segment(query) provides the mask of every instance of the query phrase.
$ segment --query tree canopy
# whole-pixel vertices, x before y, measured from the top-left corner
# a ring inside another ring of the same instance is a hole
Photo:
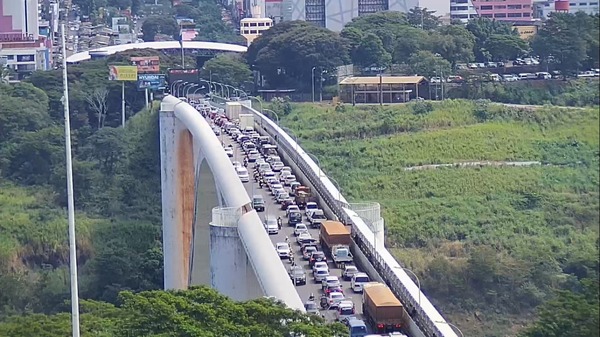
[[[252,72],[249,67],[239,55],[231,54],[221,54],[206,62],[201,72],[201,76],[206,79],[210,78],[215,81],[230,85],[237,88],[243,87],[246,82],[251,80]]]
[[[81,301],[81,326],[83,335],[126,337],[131,336],[175,336],[219,337],[226,336],[285,337],[297,334],[314,337],[346,336],[348,330],[340,323],[326,324],[320,316],[302,314],[287,308],[282,304],[263,298],[242,302],[236,302],[206,287],[198,287],[183,291],[150,291],[135,293],[126,291],[119,294],[119,306],[95,301]],[[68,335],[70,330],[70,314],[60,313],[53,315],[29,315],[10,318],[0,325],[0,335],[14,337],[37,336],[44,337]]]

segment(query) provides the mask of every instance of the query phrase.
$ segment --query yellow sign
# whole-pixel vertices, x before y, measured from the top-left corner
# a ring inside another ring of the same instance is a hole
[[[138,70],[137,66],[109,66],[109,80],[114,81],[137,81]]]

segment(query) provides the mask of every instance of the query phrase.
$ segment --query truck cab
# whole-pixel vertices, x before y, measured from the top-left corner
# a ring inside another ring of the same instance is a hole
[[[323,221],[327,220],[322,209],[317,209],[312,212],[309,212],[307,218],[313,228],[320,228],[321,225]]]

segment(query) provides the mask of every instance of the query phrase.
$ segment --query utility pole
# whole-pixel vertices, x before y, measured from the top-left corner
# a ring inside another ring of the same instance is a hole
[[[72,164],[71,141],[70,119],[69,100],[66,54],[65,27],[64,22],[61,26],[61,37],[63,58],[62,62],[63,70],[63,84],[64,88],[63,97],[65,128],[66,171],[67,185],[68,230],[69,236],[70,270],[71,305],[72,317],[72,337],[80,337],[79,307],[78,288],[77,264],[75,228],[74,198],[73,185],[73,171]]]

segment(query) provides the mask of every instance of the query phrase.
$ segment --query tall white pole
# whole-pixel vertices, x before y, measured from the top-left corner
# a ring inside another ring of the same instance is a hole
[[[73,175],[72,164],[71,141],[70,119],[69,112],[69,102],[66,55],[65,32],[65,25],[61,24],[61,37],[63,58],[62,62],[63,70],[63,84],[64,88],[63,99],[65,127],[66,170],[67,186],[68,212],[68,225],[69,239],[70,261],[70,275],[71,297],[72,323],[72,337],[80,337],[79,310],[78,285],[77,266],[75,227],[75,221],[73,187]]]
[[[145,92],[145,96],[146,108],[150,107],[149,106],[149,91],[146,87]]]
[[[122,81],[122,118],[122,126],[124,129],[125,125],[125,85],[125,81]]]

